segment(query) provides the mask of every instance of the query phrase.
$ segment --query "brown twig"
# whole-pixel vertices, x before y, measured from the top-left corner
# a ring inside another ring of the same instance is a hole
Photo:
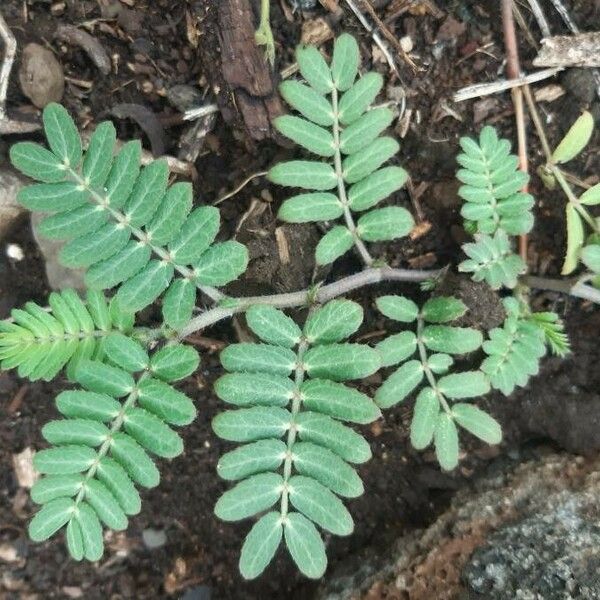
[[[507,74],[510,80],[520,77],[520,65],[513,11],[513,0],[502,0],[502,18],[507,61]],[[527,141],[524,114],[523,93],[521,87],[516,87],[511,90],[515,112],[517,130],[518,144],[519,167],[521,171],[528,173]],[[519,236],[519,252],[522,259],[527,262],[527,235],[523,234]],[[522,191],[527,192],[527,185]]]

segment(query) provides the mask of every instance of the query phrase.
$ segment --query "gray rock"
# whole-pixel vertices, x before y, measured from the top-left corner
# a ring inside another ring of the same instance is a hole
[[[50,50],[36,43],[30,43],[23,50],[21,64],[19,70],[19,80],[22,91],[37,108],[44,108],[49,102],[59,102],[63,96],[65,83],[64,73],[61,65]]]
[[[68,288],[73,288],[81,291],[85,289],[84,276],[86,270],[69,268],[62,265],[59,261],[58,257],[60,251],[64,245],[64,241],[50,240],[39,235],[37,228],[39,224],[45,215],[36,212],[31,215],[32,228],[35,239],[44,257],[45,263],[45,268],[49,285],[52,289],[57,290]]]
[[[167,537],[165,531],[149,528],[142,531],[142,535],[143,541],[145,546],[149,549],[156,549],[161,547],[165,545],[167,541]]]
[[[18,203],[16,199],[18,192],[25,184],[24,179],[11,169],[0,169],[0,241],[12,227],[16,221],[25,211]]]

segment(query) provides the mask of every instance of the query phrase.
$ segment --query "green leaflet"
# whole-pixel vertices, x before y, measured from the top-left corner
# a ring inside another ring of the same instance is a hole
[[[302,383],[301,392],[304,406],[309,410],[331,416],[338,419],[361,424],[368,424],[380,417],[380,411],[369,397],[356,390],[339,383],[333,382],[326,379],[312,379]]]
[[[101,524],[95,512],[90,505],[85,502],[80,502],[74,515],[80,528],[83,545],[84,555],[87,560],[92,561],[99,560],[102,556],[104,551],[104,547]]]
[[[292,319],[279,310],[267,305],[255,305],[246,310],[246,315],[247,323],[251,330],[263,341],[267,343],[288,348],[292,348],[299,343],[302,333],[300,329]]]
[[[138,401],[141,406],[167,423],[175,425],[187,425],[196,417],[196,409],[191,399],[181,392],[175,389],[162,381],[150,378],[146,378],[138,384]]]
[[[206,285],[223,286],[239,277],[246,269],[249,261],[248,250],[244,245],[236,241],[228,241],[215,244],[207,250],[202,255],[196,263],[194,269],[196,280],[201,284]]]
[[[68,498],[59,498],[49,502],[38,512],[30,523],[28,529],[29,536],[34,541],[43,541],[50,537],[60,529],[72,518],[74,507],[74,503],[72,499]]]
[[[350,208],[354,211],[362,211],[372,207],[402,187],[408,179],[408,175],[406,171],[400,167],[394,166],[389,166],[376,171],[351,187],[348,193],[348,197]]]
[[[273,439],[267,439],[244,445],[223,455],[217,465],[217,470],[221,478],[228,480],[236,480],[243,479],[254,474],[266,471],[273,471],[279,468],[285,458],[287,447],[281,440]]]
[[[110,433],[107,427],[101,423],[87,419],[70,419],[68,420],[59,420],[47,422],[42,429],[42,435],[50,444],[59,445],[74,444],[72,445],[99,446],[108,439]]]
[[[334,85],[340,91],[345,91],[351,87],[357,75],[360,62],[360,53],[357,41],[352,35],[345,33],[337,37],[334,43],[333,55],[331,63],[331,72]]]
[[[59,157],[65,166],[75,168],[79,165],[82,157],[82,151],[81,140],[76,125],[64,107],[56,103],[50,103],[44,108],[43,117],[44,131],[50,148],[55,155]]]
[[[82,174],[92,188],[99,188],[104,185],[109,174],[113,159],[113,150],[116,140],[116,131],[114,125],[110,122],[102,122],[97,126],[92,135],[83,161],[82,170]]]
[[[109,289],[129,279],[137,274],[148,264],[151,254],[151,250],[149,246],[140,241],[130,240],[124,248],[109,258],[95,264],[86,272],[85,277],[86,285],[93,289]]]
[[[585,205],[594,206],[600,204],[600,184],[597,184],[586,190],[579,198],[580,203]]]
[[[188,279],[180,279],[175,280],[168,289],[163,298],[162,309],[163,318],[166,325],[176,330],[180,329],[184,326],[191,320],[196,300],[196,286]]]
[[[360,496],[364,493],[364,487],[356,471],[334,452],[330,450],[308,442],[300,442],[293,445],[293,463],[298,472],[315,480],[340,496],[352,498]]]
[[[337,178],[334,169],[329,165],[325,163],[313,161],[294,160],[277,164],[269,170],[268,179],[272,182],[280,185],[315,190],[324,191],[332,189],[337,186]]]
[[[314,192],[295,196],[284,201],[278,212],[278,218],[289,223],[302,223],[316,221],[323,221],[336,219],[343,215],[343,208],[337,196],[331,193],[321,192]]]
[[[74,560],[79,561],[83,559],[84,555],[83,537],[82,536],[81,529],[78,523],[75,519],[71,519],[67,525],[65,538],[66,536],[67,545],[70,555]]]
[[[223,494],[215,506],[215,514],[220,518],[226,521],[239,521],[271,507],[280,498],[283,487],[283,478],[277,473],[261,473],[238,483],[235,487]]]
[[[299,46],[296,50],[296,59],[302,76],[313,89],[322,94],[330,92],[333,87],[333,83],[330,70],[321,53],[314,46]]]
[[[121,286],[116,296],[120,305],[126,307],[130,310],[136,312],[152,303],[168,286],[173,276],[174,270],[172,265],[163,261],[151,260],[144,269]]]
[[[343,176],[345,181],[350,184],[358,182],[372,173],[399,151],[399,145],[397,141],[390,137],[380,137],[361,150],[345,158],[342,165],[343,169]]]
[[[153,462],[142,447],[131,437],[127,434],[118,432],[113,435],[113,441],[111,445],[111,452],[112,456],[124,469],[131,478],[133,480],[143,487],[151,488],[158,485],[160,478],[158,470]]]
[[[375,99],[383,86],[383,78],[379,73],[371,72],[359,78],[350,89],[343,94],[339,103],[339,118],[342,124],[348,125],[358,119]]]
[[[330,102],[320,93],[311,87],[295,81],[285,81],[280,84],[279,89],[282,96],[289,105],[299,112],[306,118],[315,123],[322,126],[331,126],[334,121],[333,110]]]
[[[86,446],[74,445],[69,445],[40,451],[35,454],[34,459],[34,467],[41,473],[53,475],[65,475],[79,473],[89,468],[96,458],[96,453],[93,449]]]
[[[480,439],[489,444],[499,444],[502,439],[502,432],[499,423],[489,415],[475,406],[468,404],[455,404],[452,408],[452,414],[456,422],[462,427]]]
[[[287,348],[265,344],[240,343],[231,345],[226,348],[220,354],[221,362],[226,370],[232,371],[253,372],[261,372],[261,371],[275,375],[288,375],[295,368],[296,358],[296,354]]]
[[[160,419],[151,413],[141,408],[130,408],[125,412],[124,421],[124,430],[144,448],[157,455],[166,458],[172,458],[179,455],[183,452],[183,442],[179,435]]]
[[[279,512],[269,512],[263,516],[256,522],[247,536],[242,547],[239,565],[240,571],[242,575],[245,579],[253,579],[259,576],[269,564],[273,558],[281,542],[283,535],[283,528],[281,520],[281,516]]]
[[[390,335],[378,343],[375,347],[381,356],[382,367],[392,366],[401,362],[413,355],[417,347],[417,342],[416,335],[410,331],[403,331],[401,333]]]
[[[147,233],[152,243],[162,245],[169,243],[179,234],[184,223],[185,223],[192,206],[193,196],[193,191],[190,183],[183,182],[179,182],[170,186],[163,198],[157,211],[152,220],[146,228]]]
[[[286,406],[293,396],[295,388],[294,383],[287,377],[265,373],[232,373],[221,376],[215,383],[214,390],[220,399],[226,402],[240,406],[262,405],[267,406]]]
[[[413,301],[401,296],[388,295],[390,296],[383,296],[376,299],[376,305],[380,312],[389,318],[397,321],[407,323],[415,321],[419,312],[419,308]]]
[[[356,303],[348,300],[333,300],[310,314],[304,326],[304,334],[309,344],[328,344],[341,341],[356,332],[362,323],[363,317],[362,307]]]
[[[115,365],[129,372],[138,372],[146,369],[149,365],[149,357],[147,353],[139,343],[128,337],[120,333],[112,333],[105,339],[104,346],[104,351],[109,360]]]
[[[32,142],[20,142],[11,146],[10,151],[10,159],[13,166],[27,176],[35,180],[50,183],[54,183],[62,181],[66,178],[66,170],[64,165],[58,157],[54,154],[40,145]]]
[[[77,494],[81,488],[84,480],[82,476],[78,474],[72,474],[70,475],[52,475],[38,479],[31,489],[31,499],[38,504],[44,504],[56,499],[56,498],[71,497]]]
[[[378,406],[382,408],[389,408],[402,401],[417,387],[424,377],[423,367],[420,361],[416,360],[411,360],[400,366],[384,383],[378,390],[375,396],[375,400]]]
[[[558,163],[565,163],[576,157],[585,147],[588,143],[593,132],[594,124],[594,120],[590,112],[584,111],[580,117],[576,120],[555,150],[552,155],[553,162]]]
[[[427,364],[432,372],[436,374],[443,374],[447,372],[454,362],[453,358],[447,354],[439,353],[438,354],[434,354],[428,357]]]
[[[335,148],[332,134],[324,128],[309,121],[295,116],[285,115],[275,119],[274,124],[278,131],[302,147],[319,156],[330,157],[335,153]]]
[[[354,530],[353,521],[342,501],[323,485],[311,478],[300,475],[290,477],[289,484],[290,488],[289,495],[292,506],[324,529],[339,536],[348,535]]]
[[[571,273],[576,269],[582,248],[584,244],[585,235],[583,222],[573,203],[569,202],[566,207],[567,229],[567,247],[564,261],[561,273],[563,275],[567,275]]]
[[[436,456],[441,467],[445,470],[452,470],[457,466],[458,462],[459,449],[458,442],[458,435],[456,427],[452,417],[446,413],[440,412],[437,418],[434,433],[434,440]]]
[[[135,383],[131,375],[122,369],[95,361],[87,360],[82,360],[79,364],[76,373],[76,380],[85,388],[90,391],[119,398],[125,396],[133,391]]]
[[[150,371],[158,378],[168,382],[178,381],[187,377],[196,371],[200,362],[200,358],[198,352],[190,346],[179,344],[171,344],[165,346],[153,354],[150,360]]]
[[[382,241],[394,239],[408,235],[414,226],[414,221],[411,214],[405,209],[401,207],[387,207],[373,210],[361,216],[358,221],[357,226],[357,233],[363,240],[370,241]]]
[[[303,574],[308,577],[314,579],[320,578],[325,572],[327,565],[327,559],[324,544],[321,537],[312,522],[299,513],[291,512],[286,517],[284,521],[284,534],[286,545],[295,563]]]
[[[152,162],[142,169],[140,174],[124,207],[124,212],[131,225],[138,227],[144,225],[150,221],[166,191],[168,180],[168,166],[166,160],[162,159]]]
[[[104,484],[95,479],[88,479],[85,484],[85,498],[87,502],[95,511],[102,522],[108,527],[117,531],[126,529],[128,524],[128,519],[113,495]]]
[[[223,412],[216,416],[212,423],[213,429],[218,436],[229,441],[246,442],[269,438],[279,438],[289,429],[291,416],[287,410],[274,407],[253,407]]]
[[[50,239],[64,240],[85,234],[98,229],[108,220],[108,212],[99,206],[89,205],[84,205],[77,208],[46,217],[37,225],[37,229],[41,236]]]
[[[425,321],[432,323],[445,323],[459,318],[465,314],[467,310],[466,306],[460,299],[445,296],[432,298],[426,301],[422,309],[422,314]]]
[[[21,188],[16,198],[20,204],[31,211],[52,212],[60,213],[78,208],[85,204],[89,201],[89,193],[85,189],[73,182],[62,182],[58,183],[44,183],[32,185]]]
[[[416,450],[424,450],[432,441],[440,408],[439,401],[436,394],[432,388],[426,387],[421,390],[416,400],[411,423],[410,434],[411,443]]]
[[[316,378],[326,378],[336,381],[341,381],[355,379],[362,379],[369,376],[379,369],[380,365],[379,354],[373,349],[365,345],[345,343],[347,344],[333,344],[318,346],[309,349],[304,356],[304,367],[310,376]]]
[[[448,375],[440,379],[438,383],[439,390],[446,396],[453,399],[457,399],[477,397],[486,394],[490,389],[490,383],[486,376],[480,371],[471,371]]]
[[[581,260],[587,268],[596,273],[600,272],[600,245],[596,244],[590,244],[581,249]]]
[[[194,210],[189,216],[182,226],[180,231],[170,243],[168,247],[173,259],[176,264],[183,265],[191,264],[197,261],[213,242],[218,232],[220,225],[220,216],[217,208],[210,206],[204,206]]]
[[[138,514],[141,509],[141,499],[132,481],[127,473],[119,463],[110,457],[104,457],[99,463],[96,473],[98,478],[112,493],[124,512],[128,515]]]
[[[130,232],[127,228],[121,227],[112,223],[107,223],[98,230],[84,235],[69,242],[63,247],[59,255],[61,263],[70,267],[88,267],[98,262],[109,258],[123,249],[126,245],[130,238]]]
[[[479,331],[469,328],[452,327],[444,325],[432,325],[424,327],[423,340],[426,346],[432,351],[453,354],[463,354],[472,352],[481,346],[483,339],[482,335]]]
[[[114,159],[105,187],[106,193],[106,197],[111,207],[117,209],[123,207],[132,191],[139,174],[141,157],[141,145],[139,141],[130,141],[123,145],[123,146]]]
[[[353,238],[351,233],[345,226],[337,225],[330,230],[318,243],[315,256],[318,265],[325,265],[331,263],[344,254],[353,246]]]
[[[389,127],[394,118],[394,114],[389,108],[376,108],[370,110],[345,129],[343,131],[340,137],[340,149],[345,154],[353,154],[363,149],[375,140],[383,131]]]

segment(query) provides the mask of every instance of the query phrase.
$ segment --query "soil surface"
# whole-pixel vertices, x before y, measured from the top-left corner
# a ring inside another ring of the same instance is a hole
[[[218,325],[194,340],[204,356],[201,368],[181,388],[198,402],[199,418],[182,432],[186,453],[171,462],[161,461],[161,486],[143,494],[142,513],[131,519],[128,531],[110,534],[104,559],[99,564],[78,564],[69,559],[61,538],[38,545],[28,541],[26,526],[35,508],[16,478],[13,455],[45,446],[39,430],[57,415],[52,399],[68,382],[27,383],[9,372],[0,376],[0,598],[117,598],[253,599],[312,598],[318,585],[299,576],[283,552],[256,583],[243,582],[237,571],[238,554],[250,524],[225,524],[212,515],[215,501],[227,486],[216,475],[216,460],[230,447],[213,435],[209,422],[223,408],[210,389],[220,372],[217,354],[222,342],[236,341],[245,326]],[[421,236],[372,248],[392,265],[426,268],[458,263],[463,236],[454,176],[459,136],[476,132],[486,123],[494,124],[502,134],[515,140],[514,117],[510,95],[504,94],[453,104],[451,94],[465,85],[497,79],[504,71],[504,50],[497,1],[449,2],[415,2],[413,9],[393,17],[402,1],[371,1],[397,38],[410,37],[418,73],[400,63],[400,78],[396,77],[344,2],[339,2],[342,13],[335,16],[317,3],[314,12],[292,13],[286,0],[273,3],[273,26],[277,43],[276,74],[290,65],[294,45],[323,19],[334,32],[348,31],[359,37],[365,69],[374,68],[387,78],[383,101],[406,96],[406,112],[395,129],[403,144],[397,160],[412,174],[412,194],[402,191],[392,201],[410,207],[423,227]],[[176,86],[193,86],[201,101],[217,101],[226,115],[216,72],[220,63],[199,53],[210,42],[214,58],[219,55],[219,39],[209,27],[211,2],[196,0],[89,0],[60,2],[5,0],[0,10],[18,39],[17,70],[24,46],[33,41],[53,51],[66,76],[63,101],[85,131],[106,117],[115,120],[121,140],[139,136],[149,152],[162,144],[169,155],[182,157],[182,143],[191,126],[183,120],[173,92]],[[407,438],[410,404],[394,409],[364,431],[373,448],[373,459],[359,470],[367,493],[348,504],[357,526],[352,537],[327,539],[330,573],[358,552],[385,552],[400,535],[429,525],[458,491],[476,480],[498,453],[518,458],[521,446],[541,442],[582,454],[600,450],[600,381],[599,312],[589,305],[551,293],[533,293],[533,307],[555,309],[565,320],[574,351],[564,362],[550,357],[528,387],[508,398],[492,393],[482,402],[502,423],[506,437],[500,448],[488,448],[464,437],[466,456],[455,473],[443,474],[431,454],[412,451]],[[258,176],[237,194],[221,203],[223,238],[234,236],[248,245],[252,259],[247,277],[230,291],[241,294],[301,289],[315,277],[333,279],[357,270],[360,264],[351,255],[325,273],[314,273],[311,254],[321,232],[311,225],[279,228],[274,216],[285,195]],[[194,179],[198,202],[213,203],[251,175],[295,152],[273,140],[256,141],[239,117],[212,119],[196,153]],[[42,258],[33,239],[28,219],[21,220],[0,244],[0,319],[30,298],[43,304],[49,291]],[[532,273],[557,277],[564,249],[564,200],[559,193],[546,191],[534,175],[530,189],[536,197],[536,227],[530,236],[529,265]],[[556,143],[584,107],[599,118],[600,108],[590,71],[569,71],[545,85],[560,85],[564,93],[554,101],[540,103],[550,139]],[[55,37],[58,26],[69,24],[85,28],[100,44],[112,62],[109,75],[102,75],[83,48]],[[459,280],[453,284],[463,298],[472,300],[472,324],[485,329],[498,323],[498,299]],[[597,0],[574,0],[565,3],[585,30],[600,30],[600,6]],[[372,309],[372,289],[354,295],[367,312],[360,334],[376,341],[386,326]],[[600,171],[597,133],[587,151],[568,168],[583,178]],[[8,106],[37,116],[37,111],[21,91],[16,73],[9,84]],[[523,69],[529,70],[535,51],[522,30],[518,31]],[[531,132],[529,153],[532,173],[542,160],[537,138]],[[414,287],[385,285],[377,290],[420,296]],[[15,243],[23,250],[23,260],[8,258],[4,248]],[[0,140],[0,166],[4,160],[13,137]],[[278,243],[283,235],[290,249],[288,264]],[[367,392],[382,380],[379,374],[363,384]],[[540,37],[533,19],[524,15],[535,39]],[[565,31],[553,13],[550,18],[554,32]],[[137,105],[147,112],[123,110],[124,104]]]

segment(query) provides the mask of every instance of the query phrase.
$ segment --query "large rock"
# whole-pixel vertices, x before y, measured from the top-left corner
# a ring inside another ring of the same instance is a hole
[[[7,168],[0,168],[0,242],[18,219],[25,211],[18,203],[16,199],[18,193],[25,183],[21,176],[12,170]]]
[[[409,600],[591,600],[600,598],[600,528],[598,524],[600,513],[600,457],[589,459],[567,455],[550,454],[540,459],[524,464],[507,473],[495,474],[481,480],[470,490],[463,490],[455,496],[449,509],[428,528],[405,535],[384,555],[357,556],[354,562],[345,563],[343,572],[334,573],[319,591],[317,597],[322,600],[346,600],[383,598]]]

